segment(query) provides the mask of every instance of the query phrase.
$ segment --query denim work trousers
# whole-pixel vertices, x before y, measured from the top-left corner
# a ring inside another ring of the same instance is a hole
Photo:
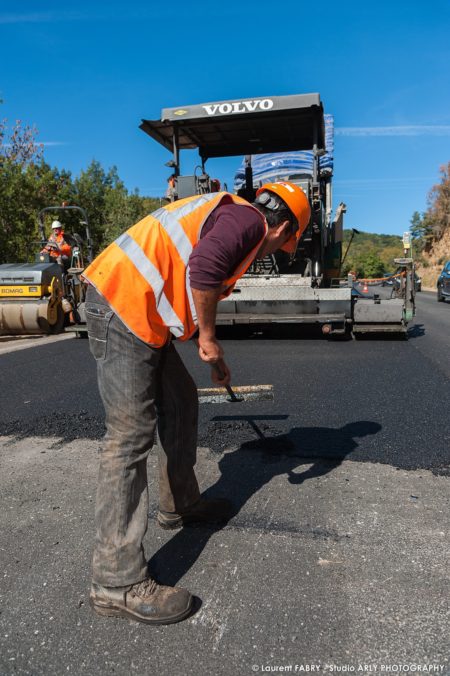
[[[89,287],[86,300],[86,316],[91,351],[97,363],[99,389],[106,413],[106,433],[101,453],[96,504],[96,537],[93,560],[93,581],[104,586],[124,586],[138,582],[147,577],[147,566],[142,542],[147,529],[148,511],[147,457],[154,443],[156,427],[158,432],[159,482],[159,506],[162,511],[179,513],[198,501],[200,494],[194,471],[196,459],[198,404],[196,386],[172,344],[159,348],[153,348],[132,334],[93,287]]]

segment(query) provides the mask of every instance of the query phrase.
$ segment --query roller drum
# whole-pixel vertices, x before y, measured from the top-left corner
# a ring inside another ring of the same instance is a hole
[[[49,299],[11,301],[0,302],[0,335],[18,335],[51,334],[58,333],[63,330],[64,316],[60,302],[51,305]]]

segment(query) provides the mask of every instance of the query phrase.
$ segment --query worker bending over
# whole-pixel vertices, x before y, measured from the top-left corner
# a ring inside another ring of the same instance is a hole
[[[64,227],[58,220],[54,220],[51,225],[52,233],[49,238],[46,245],[42,250],[41,253],[47,252],[53,258],[65,269],[69,268],[72,251],[72,248],[68,242],[64,239]]]
[[[216,309],[219,300],[230,294],[236,282],[255,260],[281,249],[293,252],[310,218],[309,202],[300,187],[287,181],[261,186],[252,205],[240,197],[223,192],[191,197],[164,206],[134,225],[97,257],[84,274],[89,283],[86,301],[86,314],[91,350],[97,362],[99,388],[106,412],[106,433],[100,460],[96,508],[96,534],[90,602],[97,614],[129,617],[142,622],[157,624],[176,622],[189,616],[193,600],[188,590],[159,585],[149,577],[143,543],[148,517],[147,458],[158,429],[159,475],[159,510],[156,521],[164,528],[178,528],[195,522],[214,523],[226,521],[232,514],[232,504],[224,499],[208,499],[201,497],[194,469],[196,460],[198,401],[196,386],[172,343],[173,337],[185,342],[198,331],[199,358],[209,364],[220,366],[221,378],[213,368],[211,372],[213,384],[224,385],[230,382],[230,373],[215,334]]]

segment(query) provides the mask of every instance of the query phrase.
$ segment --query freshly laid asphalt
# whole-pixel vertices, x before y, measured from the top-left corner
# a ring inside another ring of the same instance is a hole
[[[146,544],[150,570],[162,583],[186,585],[198,598],[196,613],[182,624],[155,628],[117,619],[97,618],[88,608],[88,596],[97,456],[103,431],[103,412],[96,385],[95,365],[85,340],[64,340],[7,352],[0,343],[0,472],[2,537],[0,547],[3,575],[0,591],[0,674],[211,674],[243,674],[268,671],[305,671],[314,664],[322,671],[359,671],[407,672],[414,665],[435,665],[434,673],[449,674],[450,605],[449,601],[450,403],[450,304],[437,304],[433,293],[417,295],[418,312],[408,340],[329,341],[316,334],[292,333],[253,335],[237,340],[227,331],[222,340],[235,385],[274,384],[275,401],[201,406],[198,471],[201,487],[211,495],[228,496],[234,503],[236,515],[223,529],[187,529],[168,534],[156,527],[155,455],[149,457],[151,511]],[[209,372],[191,344],[178,346],[199,387],[209,386]]]

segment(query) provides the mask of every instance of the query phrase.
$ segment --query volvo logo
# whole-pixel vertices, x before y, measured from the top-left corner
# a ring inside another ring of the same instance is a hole
[[[202,106],[208,115],[212,116],[218,114],[224,115],[249,112],[254,112],[258,110],[264,111],[269,110],[273,107],[274,103],[271,99],[261,99],[259,100],[251,100],[232,102],[226,102],[218,104],[211,104]]]

